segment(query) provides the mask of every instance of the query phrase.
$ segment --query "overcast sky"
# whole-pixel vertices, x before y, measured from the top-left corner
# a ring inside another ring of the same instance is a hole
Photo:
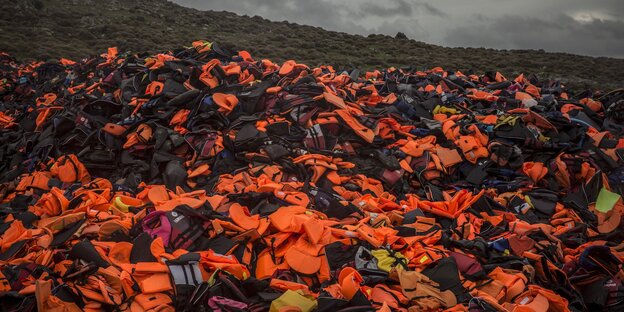
[[[394,35],[399,31],[404,32],[411,39],[447,46],[466,46],[505,49],[535,49],[598,56],[624,57],[624,0],[439,0],[431,1],[409,0],[172,0],[182,5],[204,10],[224,10],[243,15],[258,15],[273,21],[286,21],[321,27],[326,29],[364,35],[375,33]]]

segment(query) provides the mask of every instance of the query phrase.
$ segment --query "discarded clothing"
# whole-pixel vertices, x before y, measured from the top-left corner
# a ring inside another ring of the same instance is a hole
[[[155,55],[123,53],[112,47],[104,54],[78,61],[18,62],[5,53],[0,56],[0,301],[6,310],[77,311],[123,310],[140,311],[248,311],[620,311],[624,309],[623,239],[624,145],[624,92],[571,92],[561,83],[523,74],[510,80],[497,72],[478,74],[434,68],[428,71],[394,68],[365,72],[328,66],[311,67],[289,60],[281,64],[255,59],[246,51],[231,51],[211,42],[197,41],[190,47]]]

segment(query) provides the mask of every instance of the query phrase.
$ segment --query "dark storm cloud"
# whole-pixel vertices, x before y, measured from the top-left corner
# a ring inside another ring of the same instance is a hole
[[[565,52],[598,56],[624,57],[624,6],[621,0],[525,0],[521,1],[501,0],[441,0],[431,1],[409,0],[198,0],[172,0],[182,5],[205,10],[224,10],[252,16],[257,15],[276,21],[287,21],[321,27],[326,29],[364,35],[375,33],[394,35],[400,31],[413,39],[448,46],[489,47],[503,49],[543,49],[549,51]]]
[[[547,20],[517,16],[504,16],[490,20],[486,23],[473,27],[457,27],[448,32],[444,42],[452,46],[478,46],[500,48],[544,49],[551,51],[559,51],[590,55],[624,57],[624,21],[595,20],[584,22],[579,22],[570,16],[562,14]]]
[[[372,3],[366,2],[357,8],[353,8],[359,10],[362,16],[367,16],[367,15],[383,17],[410,16],[414,13],[412,11],[412,7],[407,1],[402,0],[398,1],[389,1],[389,6],[388,4]]]
[[[444,17],[449,16],[441,10],[437,8],[430,4],[426,3],[421,3],[420,6],[425,12],[436,16]]]

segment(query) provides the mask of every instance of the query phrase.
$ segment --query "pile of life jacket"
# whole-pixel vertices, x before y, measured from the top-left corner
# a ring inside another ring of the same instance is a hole
[[[497,72],[475,73],[441,69],[392,68],[367,72],[352,68],[310,67],[290,60],[280,64],[198,40],[192,46],[155,55],[124,53],[112,48],[100,55],[76,61],[67,59],[21,63],[1,52],[0,58],[0,311],[251,311],[258,312],[471,311],[555,312],[572,311],[624,311],[624,201],[624,91],[568,91],[562,83],[525,74],[510,79]]]

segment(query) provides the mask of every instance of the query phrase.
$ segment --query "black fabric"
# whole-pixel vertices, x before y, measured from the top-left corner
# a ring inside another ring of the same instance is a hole
[[[64,243],[85,223],[86,219],[82,219],[82,220],[77,221],[65,226],[65,228],[61,231],[53,235],[53,239],[51,243],[50,242],[50,246],[58,246]]]
[[[99,254],[93,245],[90,241],[85,239],[73,246],[69,253],[69,257],[72,259],[80,259],[84,261],[92,263],[98,267],[106,268],[111,265],[103,259]]]
[[[336,270],[341,268],[345,265],[351,262],[355,262],[355,256],[357,252],[357,246],[351,246],[345,245],[340,242],[336,242],[325,246],[325,253],[327,257],[329,265],[331,270]]]
[[[454,258],[450,257],[440,259],[434,266],[427,267],[422,273],[438,284],[441,291],[449,290],[453,292],[458,299],[459,302],[463,301],[462,299],[465,295],[459,275],[459,271]]]
[[[151,252],[151,246],[153,239],[146,233],[142,233],[134,239],[130,255],[130,263],[135,264],[141,262],[156,262],[157,260]]]

